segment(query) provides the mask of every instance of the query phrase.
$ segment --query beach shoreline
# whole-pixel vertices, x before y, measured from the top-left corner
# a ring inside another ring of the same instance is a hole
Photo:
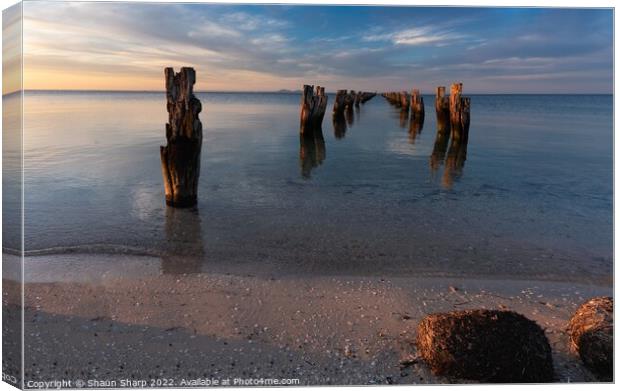
[[[247,274],[245,270],[234,273],[163,274],[159,269],[149,275],[102,275],[98,281],[50,281],[57,275],[46,270],[48,281],[25,283],[26,378],[37,381],[59,378],[84,378],[109,381],[122,378],[149,379],[170,378],[178,385],[181,380],[212,378],[296,378],[303,384],[399,384],[464,382],[460,379],[435,377],[422,362],[415,360],[416,350],[413,344],[418,320],[430,313],[475,308],[514,310],[537,322],[544,329],[552,347],[557,382],[597,381],[569,349],[565,326],[578,305],[593,296],[613,295],[613,285],[600,282],[594,284],[540,280],[414,276],[343,276]],[[5,312],[15,312],[16,297],[5,296]],[[17,283],[4,279],[5,292],[19,292],[11,287]],[[65,277],[71,277],[71,270],[66,268]]]

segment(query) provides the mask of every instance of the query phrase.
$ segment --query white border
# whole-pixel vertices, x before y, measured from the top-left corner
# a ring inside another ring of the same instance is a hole
[[[574,8],[615,8],[615,2],[607,0],[591,0],[587,1],[569,0],[559,0],[519,1],[509,0],[443,1],[407,0],[343,0],[339,1],[321,0],[282,0],[278,1],[258,0],[233,1],[229,0],[211,1],[189,0],[180,1],[176,0],[163,1],[159,0],[130,0],[134,2],[195,3],[268,4],[309,4],[326,5],[330,4],[353,5],[406,6],[448,6],[509,7],[551,7]],[[619,199],[615,186],[620,178],[620,173],[617,153],[619,140],[615,136],[615,131],[618,127],[618,118],[615,114],[618,113],[619,104],[615,98],[618,92],[615,77],[618,62],[616,46],[618,41],[618,35],[615,26],[615,14],[614,16],[614,169],[614,261],[616,257],[616,249],[615,244],[620,238],[620,233],[615,230],[619,215],[615,206]],[[612,389],[613,384],[563,384],[555,383],[544,386],[556,388],[560,387],[564,390],[601,389]],[[439,386],[393,386],[373,386],[373,387],[406,389],[411,390],[421,388],[426,389]],[[533,386],[523,385],[501,385],[504,390],[516,390],[531,389]],[[495,385],[459,385],[455,387],[466,387],[471,390],[488,389]],[[3,10],[17,3],[15,0],[0,0]],[[337,388],[334,386],[326,387],[292,387],[300,390],[319,389],[323,390]],[[0,391],[16,389],[4,382],[0,382]],[[360,387],[350,387],[338,386],[338,390],[354,390]],[[615,374],[618,375],[619,362],[615,359]],[[618,352],[618,338],[615,338],[614,352]],[[225,389],[236,390],[247,390],[247,388],[237,388],[231,387]],[[618,275],[614,266],[614,283]],[[104,0],[110,2],[120,2],[124,0]],[[0,216],[2,206],[0,193]],[[617,290],[615,285],[614,296],[616,297]],[[98,0],[79,0],[96,2]],[[61,0],[46,0],[50,1],[63,1]],[[2,142],[0,137],[0,151]],[[0,238],[2,229],[0,224]]]

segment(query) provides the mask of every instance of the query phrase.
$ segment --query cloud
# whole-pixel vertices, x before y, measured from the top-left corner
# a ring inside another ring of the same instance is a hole
[[[3,69],[3,86],[2,91],[3,95],[15,92],[21,89],[22,68],[21,53],[21,17],[22,13],[21,9],[21,5],[18,4],[3,11],[2,17],[3,31],[2,43]]]
[[[540,90],[546,90],[561,81],[566,89],[586,86],[607,92],[612,90],[612,13],[608,10],[437,8],[398,7],[379,8],[352,7],[217,5],[209,4],[26,2],[25,6],[25,62],[29,76],[25,81],[27,88],[84,88],[161,89],[161,74],[165,66],[194,66],[199,74],[197,89],[224,90],[258,90],[297,89],[304,83],[328,84],[328,89],[346,88],[376,90],[421,88],[431,92],[436,85],[462,79],[469,91],[489,89],[491,79],[496,80],[497,88],[519,92],[528,73],[534,74]]]
[[[426,26],[422,27],[410,28],[399,31],[396,31],[389,33],[365,35],[362,40],[369,42],[388,41],[395,45],[407,45],[414,46],[435,44],[433,45],[452,44],[457,40],[461,40],[467,37],[462,34],[458,34],[452,31],[446,30],[438,30],[430,26]]]

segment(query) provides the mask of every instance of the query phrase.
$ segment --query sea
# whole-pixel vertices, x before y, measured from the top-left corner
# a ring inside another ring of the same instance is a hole
[[[204,133],[197,207],[181,210],[165,206],[159,147],[165,144],[166,104],[164,92],[25,91],[23,101],[23,134],[19,134],[19,95],[4,96],[4,250],[9,251],[20,248],[19,226],[21,198],[9,195],[19,187],[22,171],[19,162],[23,152],[23,205],[25,270],[35,269],[50,259],[72,259],[66,267],[87,270],[91,261],[105,259],[104,269],[120,268],[134,256],[160,259],[156,272],[180,274],[206,272],[258,275],[407,275],[591,281],[611,281],[613,266],[613,99],[612,95],[471,95],[471,121],[467,146],[456,156],[438,138],[433,95],[424,95],[425,115],[423,123],[414,120],[379,95],[349,113],[344,120],[334,121],[330,111],[335,97],[329,93],[328,109],[321,128],[311,137],[299,136],[300,93],[248,93],[196,92],[203,106],[200,116]]]

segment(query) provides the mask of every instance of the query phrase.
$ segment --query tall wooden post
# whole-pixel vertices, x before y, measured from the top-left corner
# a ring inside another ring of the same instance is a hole
[[[333,110],[334,115],[342,115],[344,112],[346,105],[347,94],[347,90],[337,90],[337,91],[334,103]]]
[[[202,143],[202,125],[198,117],[202,108],[200,101],[193,95],[193,87],[196,80],[195,69],[184,66],[176,75],[173,68],[165,68],[165,78],[167,106],[169,117],[166,127],[167,146],[160,146],[160,153],[165,195],[167,205],[177,207],[189,207],[197,204],[197,192],[200,169],[200,159]]]
[[[360,90],[355,96],[355,107],[360,107],[360,104],[362,100],[363,94],[362,90],[361,92]]]
[[[437,128],[438,132],[442,132],[447,130],[449,126],[450,122],[450,118],[449,97],[445,96],[445,86],[439,86],[436,90],[436,94],[435,105],[437,120]]]
[[[399,94],[399,103],[402,111],[407,111],[408,113],[410,102],[409,96],[406,91],[401,91]]]
[[[411,93],[411,117],[419,122],[424,120],[425,111],[424,108],[424,103],[422,95],[420,93],[419,89],[413,89]]]
[[[354,90],[352,90],[347,94],[346,94],[344,99],[345,107],[346,111],[348,111],[352,112],[354,107],[355,98],[356,94]]]
[[[325,94],[324,87],[316,86],[316,92],[313,92],[313,86],[308,85],[304,85],[302,94],[300,120],[300,133],[304,134],[315,129],[321,129],[324,116],[327,104],[328,97]]]
[[[470,99],[468,98],[462,97],[462,83],[453,83],[451,87],[450,102],[450,113],[451,137],[454,139],[461,139],[466,138],[469,130],[470,112]]]

